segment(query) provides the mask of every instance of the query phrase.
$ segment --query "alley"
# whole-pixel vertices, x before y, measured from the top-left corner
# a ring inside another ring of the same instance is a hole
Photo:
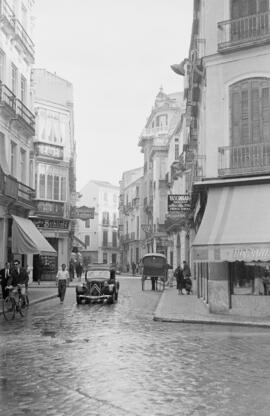
[[[0,414],[6,416],[37,415],[76,416],[100,415],[117,416],[141,415],[152,416],[193,415],[200,416],[236,414],[240,416],[255,415],[265,416],[269,414],[269,384],[270,375],[269,350],[270,330],[154,322],[153,315],[158,303],[160,294],[149,290],[142,292],[140,279],[120,278],[119,302],[114,305],[76,305],[74,288],[69,288],[64,304],[60,305],[57,298],[32,306],[24,318],[17,317],[12,323],[6,323],[1,315],[0,320],[1,339],[0,344]]]

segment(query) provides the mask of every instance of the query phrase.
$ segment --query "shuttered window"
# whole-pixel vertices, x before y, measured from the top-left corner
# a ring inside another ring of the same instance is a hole
[[[237,19],[243,17],[252,15],[257,13],[261,13],[265,12],[269,10],[269,0],[232,0],[231,5],[231,11],[232,19]]]
[[[270,79],[264,78],[251,78],[253,79],[244,80],[232,85],[230,88],[231,128],[231,144],[235,146],[252,143],[260,143],[258,142],[270,143]]]

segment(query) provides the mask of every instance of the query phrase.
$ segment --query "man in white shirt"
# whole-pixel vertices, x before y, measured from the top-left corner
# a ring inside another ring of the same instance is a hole
[[[66,269],[66,265],[62,263],[61,270],[59,270],[56,277],[56,281],[58,284],[58,297],[60,297],[60,302],[63,303],[65,295],[66,289],[69,279],[69,274],[67,270]]]

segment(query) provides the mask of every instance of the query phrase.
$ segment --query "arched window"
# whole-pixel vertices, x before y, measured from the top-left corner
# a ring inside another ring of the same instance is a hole
[[[250,78],[233,84],[230,88],[230,96],[231,134],[231,145],[234,146],[257,143],[270,143],[270,78]]]

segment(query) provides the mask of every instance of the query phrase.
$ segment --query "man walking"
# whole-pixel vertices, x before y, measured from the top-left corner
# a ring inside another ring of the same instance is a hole
[[[66,269],[66,264],[62,264],[61,269],[62,270],[59,270],[56,277],[56,281],[58,285],[58,297],[60,297],[60,302],[63,303],[66,291],[67,284],[69,279],[69,274],[67,270]]]

